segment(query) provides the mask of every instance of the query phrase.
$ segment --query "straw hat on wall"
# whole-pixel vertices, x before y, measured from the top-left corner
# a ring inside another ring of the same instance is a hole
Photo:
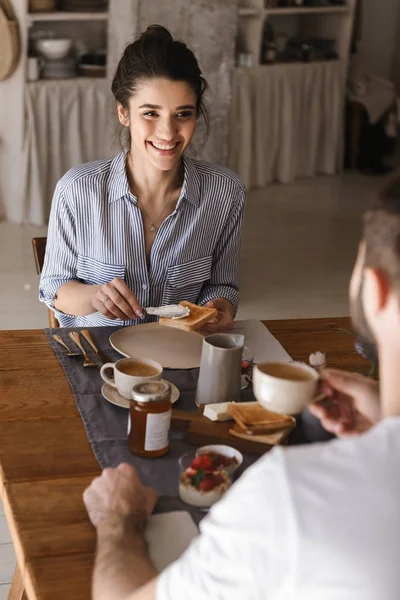
[[[0,0],[0,82],[11,76],[15,70],[18,64],[21,52],[21,46],[18,26],[10,0]]]

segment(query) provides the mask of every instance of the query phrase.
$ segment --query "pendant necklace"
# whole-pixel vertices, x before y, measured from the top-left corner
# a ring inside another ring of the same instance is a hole
[[[170,202],[171,202],[173,195],[174,192],[172,192],[169,198],[165,204],[162,210],[158,216],[154,221],[151,220],[143,204],[137,198],[137,203],[140,206],[147,217],[150,223],[150,232],[158,231],[157,230],[158,228],[156,224],[165,211]]]

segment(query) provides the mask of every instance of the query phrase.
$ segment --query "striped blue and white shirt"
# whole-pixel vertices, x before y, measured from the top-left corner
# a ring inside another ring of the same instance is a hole
[[[70,280],[90,284],[105,284],[115,278],[122,278],[144,307],[164,305],[186,300],[202,305],[217,297],[227,298],[237,310],[238,303],[238,272],[241,230],[244,213],[244,187],[237,175],[227,169],[184,157],[184,181],[176,208],[159,227],[151,250],[149,267],[146,258],[142,216],[135,197],[130,191],[125,168],[125,151],[113,158],[85,164],[71,169],[57,184],[51,210],[45,260],[40,283],[40,300],[53,310],[62,327],[117,325],[124,323],[117,319],[112,321],[97,312],[87,316],[71,316],[58,311],[54,305],[58,289]],[[124,324],[135,324],[143,321],[136,319]]]

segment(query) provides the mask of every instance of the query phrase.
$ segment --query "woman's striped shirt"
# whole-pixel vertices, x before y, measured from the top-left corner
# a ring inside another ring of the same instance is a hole
[[[40,283],[40,299],[53,309],[62,327],[113,325],[123,324],[120,320],[111,321],[99,313],[83,316],[73,316],[62,313],[53,306],[58,289],[70,280],[90,284],[103,284],[120,277],[135,294],[143,307],[165,305],[185,300],[202,304],[219,297],[228,298],[237,310],[238,300],[238,268],[241,230],[244,213],[244,187],[237,175],[227,169],[184,157],[184,180],[180,196],[174,211],[159,227],[151,250],[149,267],[146,258],[142,216],[135,197],[130,191],[125,168],[125,152],[113,158],[85,164],[72,169],[59,181],[54,194],[50,218],[45,261]],[[136,320],[127,323],[132,324],[143,321]]]

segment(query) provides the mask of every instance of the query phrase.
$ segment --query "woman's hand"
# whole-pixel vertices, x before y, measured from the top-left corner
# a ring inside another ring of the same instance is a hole
[[[380,417],[379,387],[377,382],[355,373],[333,370],[324,370],[322,374],[321,392],[326,395],[326,400],[309,405],[310,412],[320,419],[321,423],[326,430],[340,437],[362,433],[366,431],[379,421]]]
[[[144,318],[144,313],[135,295],[127,286],[123,280],[116,278],[110,282],[101,286],[98,286],[96,291],[92,298],[92,305],[94,309],[110,319],[132,320],[138,317]]]
[[[233,328],[233,322],[234,310],[230,301],[224,298],[218,298],[204,305],[209,308],[215,308],[218,312],[216,317],[199,330],[199,333],[206,335],[228,331]]]

